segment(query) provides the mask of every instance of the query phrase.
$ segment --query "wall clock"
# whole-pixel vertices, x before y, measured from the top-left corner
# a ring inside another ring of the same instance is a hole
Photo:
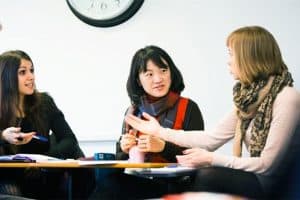
[[[143,5],[144,0],[66,0],[68,5],[73,13],[81,20],[86,23],[93,26],[102,27],[109,27],[117,25],[122,23],[126,21],[134,15],[139,9]]]

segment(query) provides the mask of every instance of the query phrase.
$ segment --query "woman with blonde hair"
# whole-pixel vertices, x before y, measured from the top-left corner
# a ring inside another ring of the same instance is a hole
[[[277,183],[287,171],[286,167],[290,165],[299,150],[300,145],[296,138],[300,132],[300,95],[293,86],[293,80],[283,60],[277,43],[272,34],[264,28],[257,26],[245,26],[234,31],[227,37],[227,45],[229,53],[229,71],[237,82],[233,88],[233,99],[235,107],[219,124],[213,131],[194,131],[188,134],[181,134],[187,131],[170,129],[161,127],[153,117],[145,113],[143,114],[144,120],[128,114],[125,119],[128,124],[144,133],[156,136],[178,145],[191,148],[184,151],[184,155],[177,156],[177,161],[184,166],[195,167],[199,169],[190,190],[197,191],[206,191],[221,192],[241,195],[253,198],[269,197],[271,191],[275,189]],[[214,151],[226,143],[233,138],[233,156]],[[242,146],[244,142],[250,155],[246,156],[242,155]]]

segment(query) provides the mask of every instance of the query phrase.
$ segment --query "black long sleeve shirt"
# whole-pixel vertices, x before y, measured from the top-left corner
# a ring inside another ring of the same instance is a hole
[[[41,120],[43,120],[43,122],[45,133],[42,134],[48,138],[48,142],[40,141],[33,138],[30,142],[24,145],[19,145],[17,148],[17,153],[24,153],[43,154],[55,157],[64,159],[69,158],[77,158],[83,156],[83,154],[79,147],[78,142],[72,130],[66,121],[62,112],[59,110],[51,96],[45,93],[41,93],[41,103],[39,108],[42,112]],[[33,131],[37,131],[34,123],[29,120],[30,116],[26,116],[21,119],[21,131],[25,133]],[[55,141],[55,145],[51,144],[50,133],[54,134]],[[11,145],[2,141],[1,146],[5,148],[5,145]]]

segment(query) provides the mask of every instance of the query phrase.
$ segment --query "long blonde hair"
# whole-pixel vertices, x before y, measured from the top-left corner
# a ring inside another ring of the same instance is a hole
[[[247,26],[238,29],[232,32],[227,38],[226,45],[231,48],[235,55],[235,61],[239,70],[239,79],[241,83],[248,84],[258,80],[265,79],[272,75],[277,75],[281,74],[285,70],[287,70],[287,67],[284,62],[281,55],[280,49],[275,39],[271,33],[265,29],[261,27],[257,26]]]

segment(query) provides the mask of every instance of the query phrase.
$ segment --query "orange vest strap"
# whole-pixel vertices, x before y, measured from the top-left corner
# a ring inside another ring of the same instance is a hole
[[[177,109],[177,112],[175,122],[173,128],[174,129],[183,129],[183,123],[185,118],[185,114],[187,109],[187,106],[189,99],[182,97],[180,97]]]
[[[177,111],[175,121],[173,127],[173,129],[183,129],[183,125],[185,117],[185,112],[186,114],[187,107],[189,100],[189,99],[182,97],[180,97],[177,108]],[[164,158],[160,155],[156,153],[153,153],[151,157],[151,161],[149,162],[164,162],[162,163],[168,162],[168,160]]]

